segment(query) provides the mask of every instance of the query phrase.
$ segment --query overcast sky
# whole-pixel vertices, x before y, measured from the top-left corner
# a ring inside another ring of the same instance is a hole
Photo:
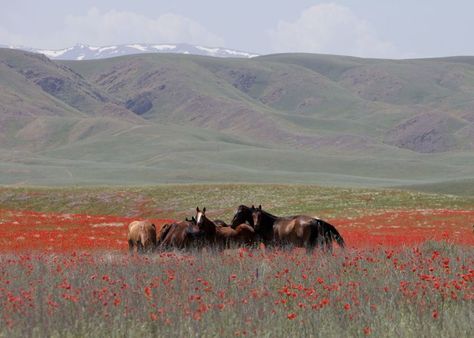
[[[279,52],[305,52],[339,54],[356,56],[400,58],[457,55],[474,55],[474,1],[464,0],[455,1],[435,0],[359,0],[323,1],[293,0],[289,1],[253,0],[228,1],[222,0],[175,0],[171,1],[153,0],[105,0],[101,1],[83,0],[79,1],[51,0],[0,0],[0,44],[56,49],[67,47],[79,43],[94,45],[107,45],[137,42],[148,43],[186,43],[225,47],[264,54]]]

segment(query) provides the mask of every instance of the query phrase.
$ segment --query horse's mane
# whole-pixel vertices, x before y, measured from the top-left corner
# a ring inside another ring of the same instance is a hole
[[[264,215],[268,218],[269,218],[273,221],[274,221],[279,218],[281,218],[268,212],[262,209],[259,211],[261,211],[263,215]]]

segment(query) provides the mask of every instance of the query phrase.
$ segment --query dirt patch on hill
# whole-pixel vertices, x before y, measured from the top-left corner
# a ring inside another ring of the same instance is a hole
[[[455,132],[466,125],[461,120],[443,114],[435,113],[421,113],[399,124],[390,130],[385,139],[385,143],[396,146],[400,148],[408,149],[422,153],[431,153],[442,152],[452,150],[458,148],[458,143],[454,135]]]

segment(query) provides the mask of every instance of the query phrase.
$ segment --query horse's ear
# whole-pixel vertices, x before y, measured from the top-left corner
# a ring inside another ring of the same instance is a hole
[[[196,211],[199,212],[200,212],[200,211],[199,207],[196,207]]]
[[[262,210],[262,208],[260,204],[258,208],[260,210]]]
[[[205,213],[206,211],[206,207],[204,207],[202,212]]]
[[[251,209],[255,209],[255,207],[252,203]]]

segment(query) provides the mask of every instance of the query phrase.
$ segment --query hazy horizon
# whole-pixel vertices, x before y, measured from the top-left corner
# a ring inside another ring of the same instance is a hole
[[[474,55],[474,45],[466,43],[468,34],[474,27],[470,15],[474,10],[474,3],[459,0],[455,5],[440,1],[419,1],[415,3],[404,0],[392,3],[370,0],[362,2],[354,0],[330,1],[317,1],[297,0],[290,3],[274,3],[266,0],[256,3],[245,0],[235,3],[225,3],[213,0],[205,0],[198,3],[181,0],[170,3],[163,1],[143,1],[132,3],[123,0],[85,1],[78,3],[67,3],[56,0],[37,2],[30,0],[21,0],[4,4],[0,17],[0,45],[18,45],[36,48],[55,49],[70,47],[79,43],[90,45],[109,45],[135,43],[186,43],[229,48],[262,54],[285,52],[302,52],[388,58],[415,58],[460,55]]]

